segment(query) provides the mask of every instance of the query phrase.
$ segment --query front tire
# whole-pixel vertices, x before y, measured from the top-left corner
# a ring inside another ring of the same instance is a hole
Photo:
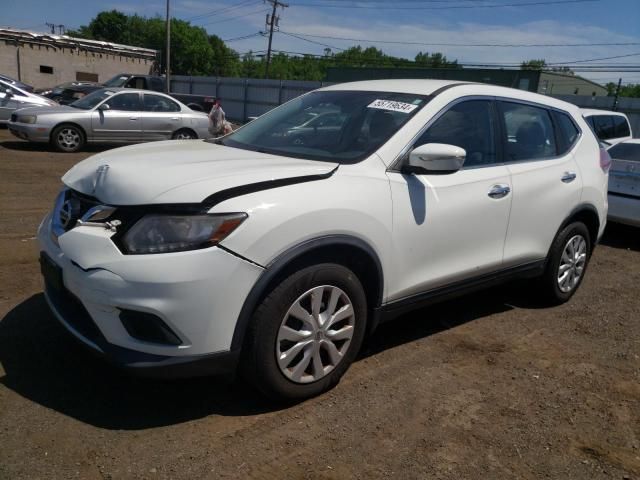
[[[341,265],[327,263],[308,267],[294,273],[284,280],[269,293],[254,313],[243,355],[243,372],[246,379],[266,395],[276,400],[298,401],[315,396],[335,386],[358,354],[366,331],[367,313],[366,297],[359,279],[352,271]]]
[[[582,222],[574,222],[563,228],[557,235],[550,249],[544,274],[540,280],[545,300],[554,306],[567,302],[576,292],[583,280],[591,254],[591,239],[587,228]]]
[[[84,147],[86,140],[84,132],[80,127],[73,125],[61,125],[54,130],[51,137],[51,141],[53,145],[57,150],[68,153],[77,152]]]

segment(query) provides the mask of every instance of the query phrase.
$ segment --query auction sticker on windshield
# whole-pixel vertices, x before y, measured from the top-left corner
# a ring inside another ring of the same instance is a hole
[[[395,101],[389,100],[385,100],[377,99],[367,106],[369,108],[373,108],[404,113],[410,113],[419,106],[417,105]]]

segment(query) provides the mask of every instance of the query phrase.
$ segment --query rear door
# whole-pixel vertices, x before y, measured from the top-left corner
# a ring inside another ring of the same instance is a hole
[[[511,175],[513,195],[509,225],[505,245],[504,258],[506,266],[513,266],[544,259],[560,226],[580,201],[582,190],[582,182],[579,169],[572,152],[573,148],[580,137],[579,129],[569,114],[549,109],[545,106],[504,99],[498,102],[502,129],[502,141],[506,164]]]
[[[109,106],[109,110],[94,109],[91,116],[91,124],[93,139],[97,141],[108,141],[131,142],[143,140],[141,119],[142,105],[139,92],[121,92],[113,95],[103,103]]]
[[[143,93],[143,103],[144,111],[142,114],[142,126],[145,139],[150,140],[155,140],[170,139],[173,133],[181,128],[182,124],[181,106],[166,96],[150,93]]]

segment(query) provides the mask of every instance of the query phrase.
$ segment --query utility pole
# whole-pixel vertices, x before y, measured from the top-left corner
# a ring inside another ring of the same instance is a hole
[[[45,23],[45,25],[51,29],[51,33],[52,35],[56,33],[55,32],[56,25],[52,23]]]
[[[166,93],[170,93],[170,0],[166,0]]]
[[[612,109],[613,111],[617,111],[619,95],[621,88],[621,84],[622,80],[623,79],[619,78],[615,94],[614,101]]]
[[[265,78],[268,78],[269,74],[269,68],[271,60],[272,40],[274,28],[279,26],[279,16],[276,15],[276,11],[277,7],[287,8],[289,5],[282,2],[278,0],[265,0],[272,5],[272,11],[271,15],[267,14],[266,22],[266,26],[269,30],[269,35],[267,55],[265,73]]]

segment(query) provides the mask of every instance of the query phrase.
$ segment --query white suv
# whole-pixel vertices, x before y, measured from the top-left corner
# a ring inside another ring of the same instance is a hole
[[[47,300],[58,319],[83,343],[121,366],[158,375],[193,375],[240,371],[265,393],[278,398],[302,399],[334,386],[356,356],[366,334],[382,322],[439,299],[516,277],[537,277],[541,292],[555,304],[568,300],[580,285],[591,253],[604,228],[607,215],[607,169],[610,162],[576,106],[536,94],[488,85],[426,80],[384,80],[335,85],[296,98],[225,137],[212,141],[173,141],[127,147],[97,154],[73,167],[63,178],[65,186],[38,231]],[[324,115],[328,121],[309,121]]]

